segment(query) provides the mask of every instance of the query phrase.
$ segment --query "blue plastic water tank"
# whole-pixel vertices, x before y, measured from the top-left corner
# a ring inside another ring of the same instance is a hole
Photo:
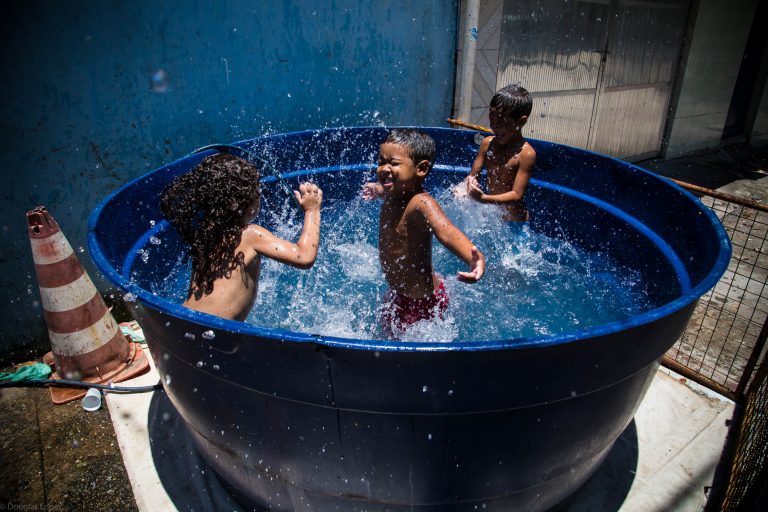
[[[617,262],[639,270],[656,307],[627,320],[548,337],[444,343],[425,343],[337,338],[264,328],[191,311],[152,292],[152,282],[165,278],[176,259],[152,260],[150,273],[131,281],[136,254],[163,225],[158,204],[159,194],[174,177],[191,169],[208,153],[187,157],[140,177],[106,198],[90,215],[88,247],[94,263],[107,279],[129,294],[127,304],[143,328],[169,397],[187,424],[202,456],[243,500],[276,511],[370,511],[547,510],[573,493],[596,469],[633,416],[658,367],[659,359],[680,336],[699,297],[715,284],[729,263],[730,243],[717,218],[693,196],[668,181],[622,161],[544,141],[532,141],[539,157],[528,195],[533,230],[566,239],[581,248],[606,252]],[[323,187],[325,199],[344,200],[358,193],[362,173],[370,174],[385,128],[359,127],[281,134],[237,143],[269,158],[293,185],[308,174]],[[477,150],[476,132],[426,127],[438,146],[437,165],[426,182],[428,187],[442,187],[462,179]],[[264,178],[264,198],[281,193],[273,179]]]

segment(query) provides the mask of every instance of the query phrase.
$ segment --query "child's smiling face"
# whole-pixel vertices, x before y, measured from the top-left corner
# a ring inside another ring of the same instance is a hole
[[[496,138],[497,144],[504,145],[511,141],[514,136],[519,135],[521,127],[525,122],[524,118],[519,119],[515,119],[508,116],[505,116],[495,109],[492,106],[489,110],[489,118],[490,126]]]
[[[429,163],[426,159],[417,164],[412,159],[407,147],[399,144],[391,143],[385,143],[380,146],[378,159],[377,176],[386,194],[396,191],[405,191],[421,183],[429,168]]]

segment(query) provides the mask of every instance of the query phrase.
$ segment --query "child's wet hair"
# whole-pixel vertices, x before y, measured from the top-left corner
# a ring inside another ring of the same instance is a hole
[[[532,110],[532,99],[529,92],[524,88],[516,84],[503,87],[491,98],[490,107],[505,118],[518,119],[523,116],[529,116]]]
[[[193,267],[193,281],[190,286],[194,293],[211,293],[215,280],[230,272],[243,262],[243,253],[234,253],[241,240],[242,229],[247,221],[245,217],[254,206],[258,209],[259,193],[259,173],[257,168],[248,161],[226,153],[219,153],[206,158],[191,171],[178,177],[166,187],[160,199],[160,205],[163,215],[174,227],[184,243],[188,245]]]
[[[392,130],[388,133],[384,143],[389,143],[401,145],[407,148],[410,157],[416,165],[423,160],[429,161],[430,165],[430,171],[434,164],[436,151],[435,142],[431,136],[419,130],[411,128],[397,128]]]

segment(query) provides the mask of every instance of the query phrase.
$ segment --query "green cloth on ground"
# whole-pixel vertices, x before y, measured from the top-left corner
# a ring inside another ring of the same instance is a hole
[[[13,382],[18,382],[27,380],[46,379],[51,373],[51,368],[47,364],[39,363],[36,363],[19,367],[15,372],[0,372],[0,380],[9,380]]]
[[[119,324],[122,333],[130,338],[131,341],[136,342],[142,344],[146,344],[146,340],[144,336],[143,331],[139,325],[135,320],[131,322],[124,322]]]

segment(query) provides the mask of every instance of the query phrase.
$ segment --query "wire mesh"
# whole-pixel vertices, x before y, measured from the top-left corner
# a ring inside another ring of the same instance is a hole
[[[737,447],[732,461],[725,495],[719,510],[725,512],[755,510],[764,510],[768,497],[765,486],[765,479],[768,472],[768,454],[766,447],[768,440],[768,367],[764,365],[758,370],[748,393],[739,432]]]
[[[666,355],[665,360],[671,360],[714,384],[735,397],[744,378],[751,374],[750,361],[755,361],[764,347],[768,312],[768,212],[762,205],[736,199],[729,200],[703,195],[700,200],[715,213],[721,221],[731,240],[733,253],[727,270],[714,288],[701,297],[685,332]]]

